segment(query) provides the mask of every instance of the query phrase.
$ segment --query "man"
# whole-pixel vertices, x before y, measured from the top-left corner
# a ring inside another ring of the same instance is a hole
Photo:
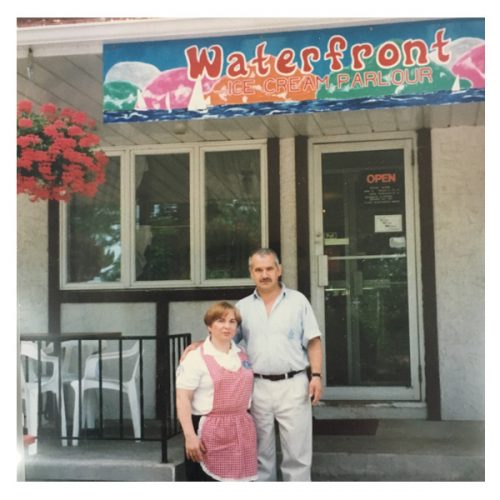
[[[322,392],[321,374],[322,360],[321,334],[311,306],[305,296],[296,290],[287,289],[280,281],[282,270],[277,254],[272,249],[259,249],[249,257],[249,270],[256,287],[253,293],[236,304],[242,316],[239,338],[244,340],[255,376],[251,412],[256,424],[258,447],[259,481],[275,481],[277,476],[276,467],[275,419],[278,423],[282,454],[281,473],[284,481],[310,481],[312,457],[312,405],[316,405],[320,400]],[[310,381],[305,370],[309,364],[311,375]]]

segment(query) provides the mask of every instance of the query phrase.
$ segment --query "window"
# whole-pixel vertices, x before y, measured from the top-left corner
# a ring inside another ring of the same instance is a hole
[[[94,198],[74,196],[68,204],[67,211],[68,228],[67,235],[67,264],[66,273],[68,282],[93,283],[115,283],[121,281],[121,228],[120,205],[120,162],[118,157],[111,157],[106,169],[106,180]]]
[[[214,286],[249,284],[248,255],[253,248],[267,245],[267,167],[265,141],[243,143],[195,145],[178,148],[133,148],[108,152],[111,157],[107,169],[107,180],[95,198],[76,197],[62,209],[61,279],[63,288],[120,288],[127,287]]]
[[[190,280],[190,159],[187,153],[173,154],[135,155],[135,281],[157,281]]]
[[[261,224],[260,151],[256,150],[241,151],[205,152],[205,180],[204,184],[205,194],[205,241],[206,269],[205,274],[207,279],[247,278],[248,274],[248,256],[251,250],[260,247],[262,228]]]

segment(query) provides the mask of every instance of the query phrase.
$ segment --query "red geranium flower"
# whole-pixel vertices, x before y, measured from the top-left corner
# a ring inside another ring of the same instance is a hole
[[[21,118],[18,120],[18,124],[19,128],[31,128],[33,124],[32,120],[28,118]]]
[[[68,134],[73,137],[84,136],[85,134],[84,130],[79,126],[73,125],[68,128]]]
[[[52,117],[56,114],[57,110],[57,107],[52,103],[45,103],[47,104],[43,104],[40,108],[41,113],[47,116]]]
[[[17,193],[28,193],[32,201],[41,200],[50,200],[67,201],[76,193],[86,196],[95,196],[98,188],[105,180],[105,167],[109,159],[103,151],[96,149],[100,141],[99,137],[92,132],[95,128],[95,122],[89,119],[86,113],[69,108],[66,108],[59,112],[54,104],[48,103],[41,106],[39,115],[33,111],[33,104],[29,101],[18,102],[17,163]]]
[[[18,112],[21,113],[31,113],[32,109],[32,103],[29,101],[25,100],[18,102]]]

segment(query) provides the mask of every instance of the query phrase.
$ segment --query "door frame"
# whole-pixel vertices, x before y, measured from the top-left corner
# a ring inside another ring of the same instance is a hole
[[[420,236],[418,194],[418,167],[416,159],[417,134],[412,132],[404,132],[314,138],[309,140],[308,149],[309,222],[310,226],[310,268],[311,302],[316,312],[321,330],[325,332],[324,287],[320,285],[322,277],[319,275],[324,272],[323,245],[321,154],[326,152],[370,150],[375,149],[382,150],[396,147],[404,149],[405,167],[405,200],[407,249],[408,291],[410,332],[411,387],[355,386],[324,387],[324,399],[348,401],[422,401],[425,394],[423,320],[421,293],[422,289],[420,266]],[[326,370],[326,360],[323,358],[323,370]]]

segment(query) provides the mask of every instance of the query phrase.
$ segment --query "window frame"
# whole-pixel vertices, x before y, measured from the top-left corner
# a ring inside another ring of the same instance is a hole
[[[267,140],[248,140],[244,141],[191,143],[170,145],[120,146],[103,148],[107,155],[120,158],[120,196],[121,250],[120,281],[110,283],[68,282],[68,229],[69,217],[67,203],[59,203],[60,227],[60,289],[65,290],[80,290],[157,289],[176,288],[246,286],[254,284],[249,278],[206,279],[205,210],[205,152],[256,150],[260,151],[261,238],[261,246],[267,246],[269,239],[268,169]],[[190,236],[190,258],[191,274],[189,280],[137,281],[135,275],[135,246],[135,199],[136,195],[135,182],[135,156],[179,154],[189,154]]]
[[[266,142],[260,148],[250,147],[236,148],[226,144],[219,146],[208,146],[202,145],[200,148],[200,184],[201,188],[200,199],[200,219],[201,221],[199,234],[201,239],[200,252],[202,258],[200,261],[200,280],[201,286],[217,286],[222,282],[227,282],[234,286],[243,285],[248,285],[253,283],[250,278],[210,279],[206,279],[206,191],[205,186],[206,170],[205,153],[235,151],[260,150],[260,184],[261,206],[261,247],[267,247],[269,230],[268,227],[268,207],[267,155]]]
[[[125,288],[128,278],[128,267],[123,264],[129,260],[128,249],[124,243],[126,239],[128,231],[126,225],[128,207],[124,197],[125,193],[126,178],[127,167],[123,166],[127,164],[127,156],[123,148],[119,149],[110,149],[104,149],[108,157],[120,157],[120,239],[121,249],[120,272],[120,280],[115,282],[103,282],[99,283],[83,282],[68,282],[68,260],[69,256],[68,245],[68,230],[69,216],[68,209],[69,203],[59,203],[59,217],[60,223],[59,232],[60,236],[59,241],[60,263],[59,261],[60,283],[60,288],[67,290],[98,289],[109,289],[113,290]]]
[[[169,150],[153,148],[134,148],[129,151],[129,184],[127,192],[127,198],[131,213],[129,219],[129,239],[127,240],[130,248],[130,258],[128,266],[130,270],[130,278],[128,288],[157,288],[195,286],[194,272],[195,258],[194,260],[195,239],[194,228],[193,228],[195,213],[194,205],[195,195],[195,171],[194,173],[195,153],[192,147],[176,147],[175,150]],[[189,158],[189,189],[190,205],[189,209],[190,225],[190,278],[186,280],[150,280],[138,281],[136,278],[136,245],[135,224],[136,191],[135,180],[136,167],[135,156],[153,156],[168,155],[170,154],[188,154]]]

